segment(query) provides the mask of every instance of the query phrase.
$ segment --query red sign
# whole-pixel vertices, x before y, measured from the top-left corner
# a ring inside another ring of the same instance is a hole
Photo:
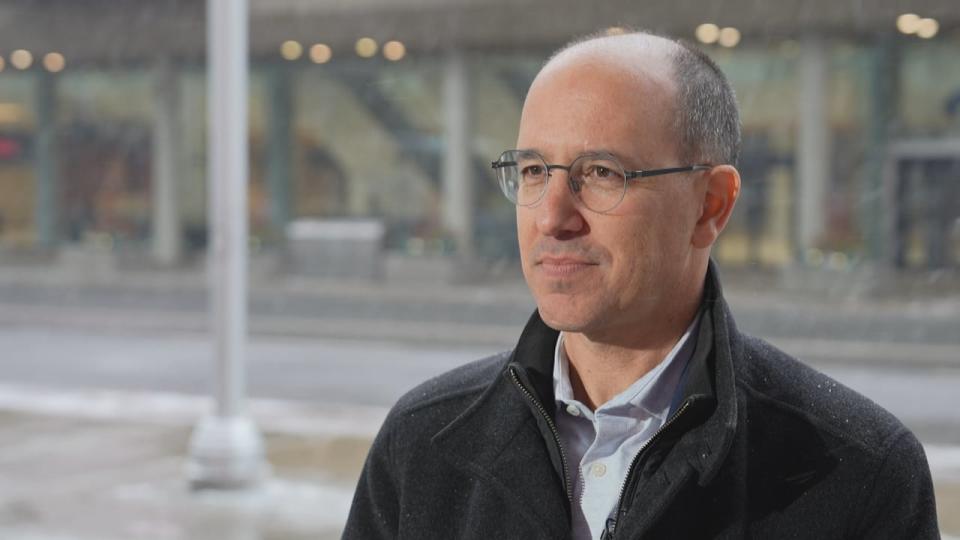
[[[22,143],[17,139],[7,136],[0,136],[0,160],[18,159],[18,158],[22,157],[23,149]]]

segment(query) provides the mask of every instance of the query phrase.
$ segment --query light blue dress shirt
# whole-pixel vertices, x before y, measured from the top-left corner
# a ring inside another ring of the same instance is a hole
[[[699,314],[663,361],[616,396],[593,411],[574,397],[569,375],[569,361],[563,345],[564,333],[560,334],[556,345],[554,368],[554,390],[557,407],[556,423],[567,458],[573,483],[572,536],[574,540],[599,539],[607,520],[616,510],[622,486],[632,460],[669,417],[687,364],[696,346],[696,330],[699,320]]]

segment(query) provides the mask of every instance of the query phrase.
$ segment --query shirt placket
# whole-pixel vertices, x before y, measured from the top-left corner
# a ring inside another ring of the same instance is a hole
[[[605,515],[612,507],[609,500],[609,493],[618,493],[619,481],[615,463],[610,460],[616,451],[616,446],[610,446],[610,442],[619,440],[622,434],[618,433],[618,424],[617,419],[598,410],[595,414],[594,425],[595,435],[594,442],[586,451],[581,462],[580,473],[582,485],[579,502],[585,517],[594,521],[588,522],[591,529],[591,537],[598,537],[603,525],[596,516]]]

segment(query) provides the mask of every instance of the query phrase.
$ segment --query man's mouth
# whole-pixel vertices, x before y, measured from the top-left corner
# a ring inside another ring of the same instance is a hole
[[[537,265],[543,273],[553,277],[569,277],[588,269],[597,265],[595,262],[581,258],[571,257],[561,257],[545,256],[538,261]]]

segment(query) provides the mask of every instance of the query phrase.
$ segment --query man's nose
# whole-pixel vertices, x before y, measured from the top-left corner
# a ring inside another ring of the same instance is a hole
[[[580,207],[570,186],[569,173],[562,169],[554,169],[550,173],[545,192],[540,202],[532,208],[537,213],[536,221],[539,232],[546,236],[561,236],[568,234],[581,232],[584,228],[585,224]]]

